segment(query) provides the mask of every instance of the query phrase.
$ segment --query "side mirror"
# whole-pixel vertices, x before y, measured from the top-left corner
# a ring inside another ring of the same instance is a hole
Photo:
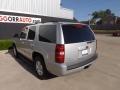
[[[19,35],[18,34],[14,34],[13,37],[15,38],[19,38]]]

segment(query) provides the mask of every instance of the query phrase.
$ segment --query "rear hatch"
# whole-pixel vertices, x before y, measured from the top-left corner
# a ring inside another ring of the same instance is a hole
[[[69,65],[74,64],[81,62],[82,62],[89,59],[90,58],[95,54],[96,50],[96,42],[94,34],[88,26],[79,24],[66,24],[62,25],[63,34],[64,38],[65,48],[65,63]]]

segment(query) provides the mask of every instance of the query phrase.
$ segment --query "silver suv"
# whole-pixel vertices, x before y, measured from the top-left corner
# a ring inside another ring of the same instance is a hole
[[[55,75],[59,76],[64,75],[75,72],[80,71],[81,69],[89,67],[94,62],[97,57],[96,50],[96,41],[95,36],[90,27],[84,24],[78,23],[68,23],[58,22],[56,23],[49,23],[39,24],[27,26],[21,30],[21,31],[19,34],[15,35],[13,47],[14,56],[16,57],[18,56],[18,52],[25,56],[26,57],[30,60],[34,62],[36,73],[37,71],[38,77],[43,77],[49,72]]]

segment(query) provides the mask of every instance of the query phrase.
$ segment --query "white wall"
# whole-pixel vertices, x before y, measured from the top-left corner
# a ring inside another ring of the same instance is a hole
[[[73,19],[73,11],[71,10],[69,10],[61,8],[60,4],[61,2],[61,0],[0,0],[0,11],[16,12],[21,13],[31,14],[40,15],[55,17],[70,19]]]

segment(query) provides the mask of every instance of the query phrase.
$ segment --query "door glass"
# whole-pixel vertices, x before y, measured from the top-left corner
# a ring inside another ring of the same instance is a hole
[[[26,27],[22,29],[20,35],[20,39],[26,39],[28,30],[28,28]]]
[[[35,36],[35,32],[36,28],[37,27],[33,26],[29,28],[28,37],[27,39],[30,40],[34,40]]]
[[[24,32],[21,32],[20,37],[20,39],[26,39],[26,35],[28,35]]]

